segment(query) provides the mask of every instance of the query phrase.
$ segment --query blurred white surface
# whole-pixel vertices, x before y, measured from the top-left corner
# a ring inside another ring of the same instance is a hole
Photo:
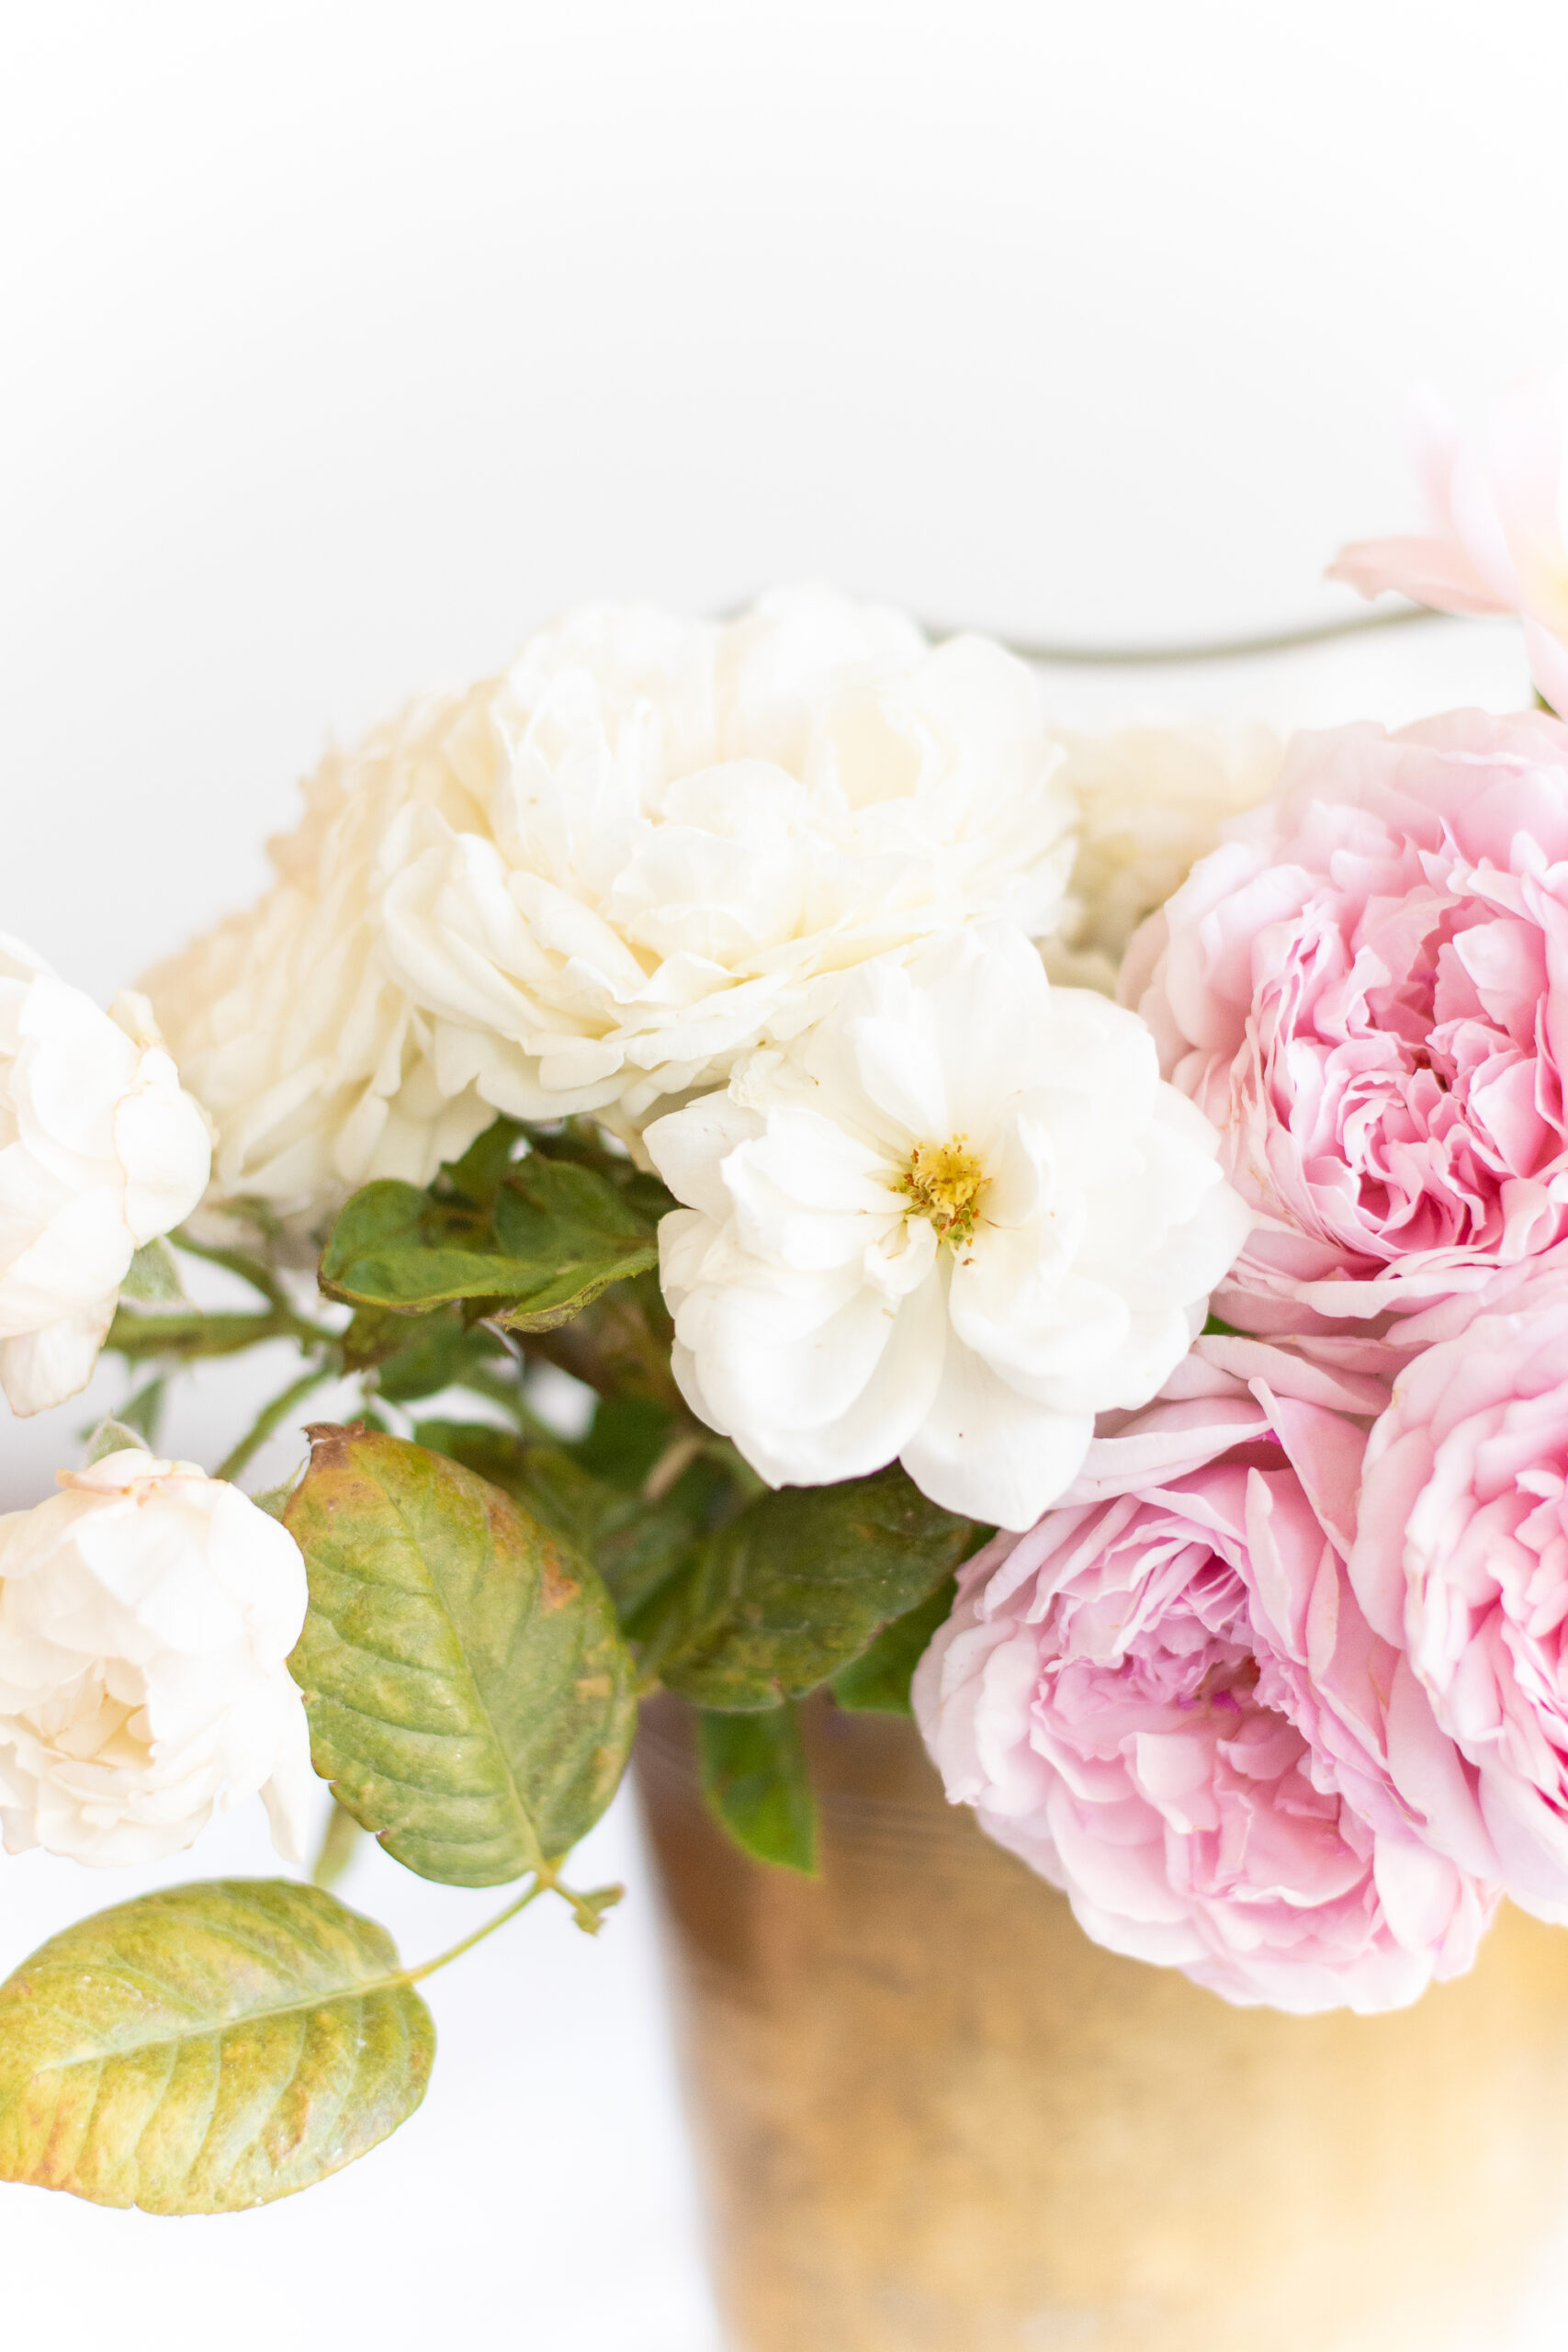
[[[1151,0],[981,0],[958,13],[927,0],[637,1],[402,0],[55,1],[0,17],[0,917],[101,997],[264,880],[263,836],[292,820],[297,775],[417,685],[495,667],[537,618],[591,594],[716,610],[769,579],[822,575],[943,621],[1098,642],[1245,631],[1352,608],[1319,574],[1339,540],[1415,519],[1397,434],[1410,379],[1429,374],[1471,413],[1524,368],[1568,351],[1559,164],[1568,17],[1538,0],[1321,0],[1311,11]],[[431,1988],[443,2043],[427,2106],[383,2151],[309,2197],[230,2222],[160,2222],[18,2191],[0,2199],[7,2340],[166,2352],[355,2335],[393,2352],[467,2333],[556,2352],[712,2352],[686,2160],[660,2010],[648,1882],[624,1804],[595,1836],[586,1869],[627,1876],[632,1896],[595,1946],[536,1911]],[[1439,624],[1272,663],[1045,679],[1062,717],[1259,716],[1306,724],[1526,698],[1524,666],[1508,630]],[[29,1858],[0,1863],[0,1964],[56,1927],[149,1882]],[[456,1939],[484,1902],[425,1885],[370,1853],[344,1887],[419,1956]],[[35,1500],[118,1380],[104,1373],[96,1396],[0,1435],[0,1503]],[[169,1440],[210,1461],[232,1435],[254,1374],[216,1368],[182,1394]],[[272,1867],[254,1807],[159,1877]],[[289,1466],[286,1438],[254,1481]]]

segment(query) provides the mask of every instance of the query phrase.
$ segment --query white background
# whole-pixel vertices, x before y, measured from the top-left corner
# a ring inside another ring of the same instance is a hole
[[[0,9],[0,918],[101,997],[265,879],[262,847],[330,733],[351,734],[415,687],[496,667],[532,623],[589,594],[720,609],[770,579],[821,575],[945,620],[1077,640],[1172,639],[1327,616],[1348,602],[1318,576],[1340,539],[1415,521],[1397,433],[1411,379],[1430,375],[1471,414],[1525,368],[1568,355],[1562,154],[1568,18],[1544,0],[1240,0],[930,5],[930,0],[446,0],[10,2]],[[389,2352],[468,2336],[557,2352],[713,2352],[679,2119],[658,2005],[649,1894],[621,1809],[596,1837],[592,1868],[630,1873],[633,1897],[595,1947],[536,1912],[432,1988],[443,2044],[426,2108],[384,2151],[306,2198],[235,2221],[166,2222],[16,2190],[0,2199],[6,2340],[167,2352],[323,2340],[340,2327]],[[1509,633],[1438,627],[1308,662],[1129,684],[1138,705],[1328,718],[1524,696]],[[53,1926],[138,1886],[32,1857],[0,1864],[0,1962],[8,1967]],[[421,1957],[461,1934],[483,1902],[425,1886],[372,1854],[345,1888]],[[0,1425],[0,1496],[35,1500],[90,1410],[79,1404],[25,1431]],[[202,1453],[241,1407],[218,1378],[182,1406],[175,1440]],[[257,1815],[205,1839],[196,1871],[269,1868]],[[1046,682],[1063,709],[1110,709],[1123,689],[1069,676]]]

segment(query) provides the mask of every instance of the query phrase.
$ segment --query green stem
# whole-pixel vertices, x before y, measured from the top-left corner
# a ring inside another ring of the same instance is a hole
[[[221,1480],[234,1480],[262,1445],[299,1403],[334,1374],[336,1367],[330,1363],[314,1365],[264,1408],[252,1426],[216,1471],[213,1476]]]
[[[334,1339],[336,1333],[299,1310],[279,1277],[264,1261],[244,1251],[196,1241],[179,1230],[168,1237],[172,1244],[185,1252],[233,1272],[262,1296],[272,1309],[276,1335],[293,1337],[307,1348]]]
[[[582,1895],[559,1882],[558,1865],[544,1864],[534,1876],[534,1883],[523,1895],[453,1947],[414,1969],[404,1972],[398,1981],[412,1985],[449,1964],[512,1920],[544,1893],[555,1892],[568,1904],[580,1928],[592,1935],[597,1935],[605,1912],[620,1900],[624,1890],[617,1885],[600,1888]]]
[[[292,1313],[292,1306],[280,1282],[269,1267],[245,1251],[196,1241],[180,1229],[168,1236],[171,1244],[181,1250],[234,1273],[281,1312]]]
[[[403,1972],[401,1982],[411,1984],[420,1982],[464,1954],[517,1916],[541,1894],[550,1890],[555,1884],[553,1875],[541,1872],[534,1883],[521,1897],[450,1949],[414,1969]]]

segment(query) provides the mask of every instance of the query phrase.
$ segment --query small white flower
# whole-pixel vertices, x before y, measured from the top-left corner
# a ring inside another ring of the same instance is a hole
[[[1052,989],[1033,946],[1017,931],[984,926],[937,943],[909,963],[885,961],[852,976],[835,1010],[786,1050],[754,1056],[729,1086],[650,1125],[644,1138],[656,1167],[685,1207],[660,1223],[661,1280],[676,1322],[675,1371],[690,1404],[773,1485],[830,1483],[868,1474],[896,1456],[931,1498],[981,1521],[1023,1529],[1066,1487],[1080,1464],[1098,1411],[1146,1402],[1185,1352],[1251,1221],[1216,1167],[1217,1137],[1193,1106],[1159,1079],[1154,1042],[1140,1021],[1089,991]]]
[[[0,1517],[0,1823],[8,1852],[36,1847],[96,1865],[149,1862],[190,1846],[215,1807],[262,1792],[279,1850],[296,1860],[312,1778],[302,1699],[285,1664],[303,1625],[307,1597],[303,1558],[286,1530],[231,1485],[207,1477],[197,1465],[126,1449],[60,1481],[63,1491],[31,1510]]]
[[[258,1193],[293,1216],[375,1174],[425,1179],[497,1110],[533,1120],[592,1111],[629,1134],[660,1105],[719,1083],[754,1046],[792,1036],[824,1011],[845,971],[981,917],[999,917],[1044,937],[1062,917],[1072,817],[1030,672],[995,645],[971,636],[932,648],[903,615],[807,589],[773,594],[732,623],[689,622],[642,607],[587,606],[531,639],[509,671],[462,694],[427,697],[311,783],[306,823],[272,851],[283,878],[265,904],[149,977],[147,985],[187,1075],[220,1125],[219,1193]]]
[[[55,1405],[86,1385],[135,1250],[180,1223],[201,1197],[210,1170],[210,1141],[201,1109],[181,1085],[143,998],[127,994],[106,1014],[17,941],[0,935],[0,1383],[14,1410],[25,1416]]]

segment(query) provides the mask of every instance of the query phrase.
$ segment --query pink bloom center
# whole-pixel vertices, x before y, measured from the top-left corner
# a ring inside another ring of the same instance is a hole
[[[1459,1251],[1511,1259],[1548,1246],[1568,1233],[1568,1177],[1562,1080],[1548,1031],[1548,923],[1568,932],[1568,912],[1544,887],[1547,877],[1461,866],[1453,849],[1424,853],[1384,836],[1379,855],[1337,848],[1323,883],[1297,911],[1259,933],[1253,967],[1259,977],[1237,1081],[1271,1111],[1269,1167],[1247,1171],[1292,1221],[1334,1239],[1361,1273],[1421,1253]],[[1247,1133],[1245,1102],[1233,1101],[1232,1125]]]
[[[1319,1905],[1363,1886],[1371,1852],[1371,1838],[1333,1791],[1315,1786],[1310,1746],[1283,1708],[1292,1695],[1289,1667],[1256,1646],[1246,1586],[1235,1567],[1189,1529],[1161,1528],[1141,1513],[1116,1549],[1107,1548],[1095,1577],[1055,1593],[1047,1618],[1044,1679],[1033,1710],[1033,1742],[1079,1797],[1112,1807],[1133,1794],[1160,1817],[1170,1883],[1195,1898],[1256,1905]]]

